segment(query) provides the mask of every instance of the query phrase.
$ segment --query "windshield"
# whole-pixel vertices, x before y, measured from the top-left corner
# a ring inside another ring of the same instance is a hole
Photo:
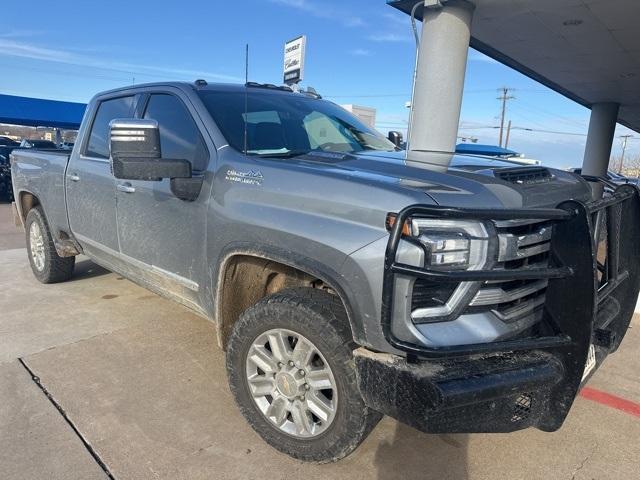
[[[262,156],[290,156],[303,154],[312,151],[323,151],[351,153],[367,150],[393,151],[396,147],[376,131],[369,128],[352,115],[337,105],[327,101],[307,97],[300,94],[275,94],[263,92],[249,92],[246,96],[246,113],[245,109],[245,93],[241,91],[233,92],[211,91],[203,90],[199,93],[205,105],[226,139],[233,148],[239,151],[244,151],[244,126],[246,121],[247,131],[247,154]]]

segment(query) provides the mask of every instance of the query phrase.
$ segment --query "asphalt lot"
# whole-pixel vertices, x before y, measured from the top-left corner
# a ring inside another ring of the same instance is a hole
[[[273,451],[248,427],[236,409],[227,387],[222,353],[216,346],[213,326],[205,320],[84,259],[78,260],[76,276],[68,283],[47,286],[39,284],[30,273],[22,234],[12,224],[8,204],[0,204],[0,479],[125,479],[180,479],[327,478],[510,479],[638,479],[637,465],[640,454],[640,417],[620,410],[620,404],[578,398],[564,428],[552,434],[531,430],[502,435],[425,435],[386,417],[365,442],[352,456],[334,465],[307,465]],[[632,402],[640,402],[640,359],[636,353],[640,343],[640,317],[636,317],[623,346],[596,374],[589,386]]]

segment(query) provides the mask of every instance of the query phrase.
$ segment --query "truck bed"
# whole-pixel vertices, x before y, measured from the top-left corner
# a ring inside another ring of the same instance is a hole
[[[25,190],[39,198],[49,224],[52,229],[68,231],[68,224],[65,196],[65,174],[70,155],[69,151],[49,149],[18,149],[11,151],[10,158],[14,192]],[[16,198],[16,202],[20,202],[20,198]]]

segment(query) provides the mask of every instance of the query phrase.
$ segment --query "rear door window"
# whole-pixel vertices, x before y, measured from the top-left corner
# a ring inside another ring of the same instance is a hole
[[[134,96],[126,96],[107,100],[100,102],[91,129],[88,142],[84,153],[86,156],[105,159],[109,159],[109,122],[116,118],[130,118],[133,116]]]

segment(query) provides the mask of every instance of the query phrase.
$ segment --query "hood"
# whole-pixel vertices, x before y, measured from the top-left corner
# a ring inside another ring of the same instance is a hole
[[[334,174],[343,174],[351,177],[389,184],[423,192],[439,205],[474,208],[520,208],[553,207],[564,201],[571,199],[585,202],[591,199],[590,186],[579,176],[570,172],[539,166],[529,166],[496,158],[433,152],[433,163],[419,165],[405,158],[405,152],[389,152],[367,151],[355,154],[346,154],[330,152],[312,152],[306,155],[284,161],[297,163],[303,167],[330,171]],[[449,167],[442,167],[442,156],[450,157]]]

